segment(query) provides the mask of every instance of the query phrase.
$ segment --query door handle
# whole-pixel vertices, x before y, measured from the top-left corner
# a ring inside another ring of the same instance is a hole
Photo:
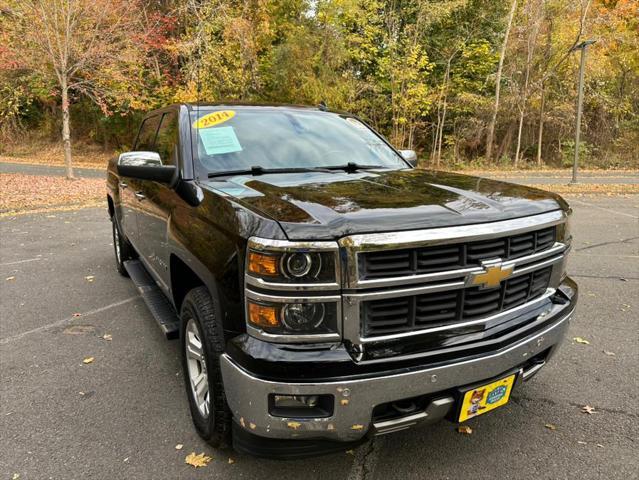
[[[146,197],[143,193],[139,192],[135,192],[135,195],[137,199],[141,201],[142,200],[146,198]]]
[[[120,181],[119,185],[122,189],[126,189],[128,186],[129,185],[125,182]]]

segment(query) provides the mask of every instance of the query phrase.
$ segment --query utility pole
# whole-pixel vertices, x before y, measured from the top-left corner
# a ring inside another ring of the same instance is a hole
[[[575,138],[575,150],[571,184],[576,184],[577,182],[580,138],[580,132],[582,111],[583,95],[584,73],[585,68],[586,48],[590,45],[594,44],[595,40],[586,40],[573,47],[571,51],[581,50],[581,54],[579,76],[577,107],[576,119]]]

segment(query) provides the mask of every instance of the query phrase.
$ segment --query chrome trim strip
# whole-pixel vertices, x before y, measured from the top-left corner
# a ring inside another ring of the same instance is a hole
[[[494,237],[501,234],[513,235],[552,226],[565,221],[566,215],[561,209],[547,213],[497,222],[420,230],[370,234],[357,234],[341,238],[338,242],[340,246],[355,249],[359,251],[382,250],[420,246],[476,240],[486,237]]]
[[[522,376],[522,380],[525,381],[529,379],[539,371],[544,366],[545,366],[546,362],[544,361],[533,366],[527,370],[523,371],[521,375]]]
[[[367,337],[360,337],[360,342],[364,344],[392,340],[443,331],[463,327],[491,322],[529,308],[534,308],[556,293],[556,289],[548,288],[544,294],[526,303],[492,315],[487,317],[436,327],[420,329],[401,333],[381,336]]]
[[[389,277],[378,279],[364,280],[358,279],[357,286],[361,288],[384,287],[407,284],[412,284],[422,282],[429,282],[440,281],[459,277],[463,277],[469,274],[484,271],[481,266],[460,269],[405,276],[397,277]],[[546,250],[526,256],[503,262],[504,266],[514,265],[515,266],[526,264],[559,253],[567,251],[566,245],[557,241],[552,247]]]
[[[366,251],[382,251],[429,246],[480,240],[508,235],[508,236],[557,225],[566,221],[567,215],[562,209],[547,213],[497,222],[450,227],[395,232],[368,234],[359,234],[343,237],[338,242],[341,247],[346,249],[347,261],[345,276],[347,288],[355,288],[366,285],[359,279],[358,253]],[[387,286],[378,282],[375,286]]]
[[[336,241],[293,241],[266,239],[258,237],[250,237],[248,241],[248,247],[257,251],[276,251],[293,252],[309,250],[318,251],[333,251],[337,252],[339,247]]]
[[[322,296],[312,296],[306,297],[292,296],[272,295],[253,291],[246,289],[246,297],[255,300],[276,303],[312,303],[325,302],[323,303],[331,302],[340,303],[342,298],[338,295]]]
[[[399,297],[449,290],[454,290],[468,287],[467,286],[465,277],[457,281],[453,282],[419,286],[400,289],[375,291],[364,291],[360,293],[352,292],[343,293],[347,302],[352,302]],[[565,258],[561,255],[521,268],[515,269],[509,278],[513,278],[554,264],[560,262]],[[471,271],[478,272],[484,271],[482,267],[478,267]],[[511,266],[512,262],[505,262],[502,266]]]
[[[332,343],[339,342],[342,336],[338,333],[316,334],[294,334],[280,335],[267,333],[247,323],[247,333],[252,336],[272,343],[283,343],[287,344],[292,343]]]
[[[269,282],[257,277],[253,277],[248,274],[245,274],[245,280],[247,284],[257,287],[268,289],[273,289],[279,291],[296,291],[300,292],[307,291],[316,291],[339,290],[341,285],[337,283],[317,283],[313,284],[305,283],[281,283]]]
[[[375,435],[383,435],[406,429],[418,423],[422,423],[426,420],[431,422],[443,419],[454,405],[454,397],[446,397],[433,400],[428,405],[426,409],[411,415],[380,422],[372,423],[375,430]]]

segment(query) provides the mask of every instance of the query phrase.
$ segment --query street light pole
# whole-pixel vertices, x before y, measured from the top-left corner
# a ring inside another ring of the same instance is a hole
[[[573,48],[572,51],[581,50],[581,54],[579,76],[577,107],[575,137],[575,150],[571,184],[576,184],[577,182],[578,165],[579,155],[580,132],[582,111],[584,75],[586,52],[586,47],[594,43],[594,40],[589,40],[580,43]]]

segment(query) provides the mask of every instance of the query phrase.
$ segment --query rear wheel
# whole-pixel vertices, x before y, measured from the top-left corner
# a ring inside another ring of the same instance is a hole
[[[181,325],[182,359],[186,390],[193,422],[200,436],[211,445],[216,448],[230,445],[232,415],[226,402],[220,367],[219,359],[224,350],[223,334],[217,320],[221,317],[206,287],[199,287],[190,291],[184,299],[181,310]]]
[[[112,217],[113,244],[114,246],[116,263],[116,267],[119,273],[124,276],[129,276],[124,266],[124,262],[133,258],[135,258],[135,253],[133,248],[127,240],[125,239],[120,231],[116,218]]]

